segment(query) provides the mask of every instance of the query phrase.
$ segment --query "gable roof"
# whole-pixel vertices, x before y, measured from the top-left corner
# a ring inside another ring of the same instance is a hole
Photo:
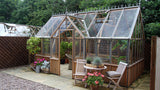
[[[85,13],[76,13],[65,15],[52,16],[48,21],[42,28],[38,33],[37,36],[42,37],[56,37],[57,31],[57,30],[62,29],[72,29],[70,28],[71,26],[84,38],[96,38],[121,39],[131,39],[132,35],[133,34],[137,19],[140,13],[140,7],[122,7],[124,8],[110,9],[106,10],[96,11]]]

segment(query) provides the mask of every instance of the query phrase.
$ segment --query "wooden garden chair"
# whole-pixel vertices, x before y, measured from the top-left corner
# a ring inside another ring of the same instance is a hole
[[[109,78],[109,82],[108,86],[109,88],[112,81],[115,86],[113,89],[114,90],[118,87],[122,88],[119,86],[119,84],[124,73],[126,68],[127,64],[123,62],[120,62],[116,71],[108,71],[106,72],[107,76],[108,80]]]
[[[69,60],[69,64],[68,69],[71,70],[72,70],[72,55],[65,54]]]
[[[86,74],[86,71],[84,67],[85,63],[86,65],[86,60],[82,59],[77,59],[76,67],[76,71],[74,75],[75,75],[75,79],[74,77],[75,81],[75,85],[76,84],[76,80],[81,80],[84,79],[80,77],[87,75]]]

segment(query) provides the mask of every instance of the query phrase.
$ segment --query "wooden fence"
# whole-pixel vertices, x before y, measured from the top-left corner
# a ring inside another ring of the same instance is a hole
[[[159,86],[160,82],[160,76],[159,78],[160,74],[160,69],[159,71],[160,67],[160,64],[159,66],[160,62],[160,38],[155,36],[152,36],[151,45],[151,56],[150,71],[150,81],[151,79],[150,84],[150,90],[160,90],[160,84]]]
[[[145,62],[144,69],[149,71],[150,70],[150,66],[151,52],[151,39],[149,39],[145,40],[144,54],[144,58],[145,60],[144,64]]]
[[[29,37],[0,37],[0,69],[5,68],[13,67],[23,65],[27,65],[28,63],[28,50],[26,48],[26,42]]]

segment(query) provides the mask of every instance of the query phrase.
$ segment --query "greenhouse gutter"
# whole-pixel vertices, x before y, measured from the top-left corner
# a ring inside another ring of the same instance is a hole
[[[115,40],[130,40],[132,38],[126,37],[85,37],[85,39],[102,39]]]
[[[43,38],[51,38],[51,36],[36,36],[34,37]]]

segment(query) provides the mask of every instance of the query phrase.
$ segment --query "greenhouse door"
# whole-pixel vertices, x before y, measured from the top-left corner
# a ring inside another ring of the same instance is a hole
[[[61,76],[65,76],[64,77],[68,75],[68,77],[70,77],[71,79],[72,75],[73,63],[72,65],[73,57],[73,52],[74,54],[73,50],[74,52],[73,47],[74,46],[73,37],[74,29],[62,29],[64,30],[59,30],[59,38],[60,36],[59,41],[59,67],[60,67],[59,69],[61,73]],[[66,74],[66,69],[67,70],[70,70],[68,71],[67,72]]]

